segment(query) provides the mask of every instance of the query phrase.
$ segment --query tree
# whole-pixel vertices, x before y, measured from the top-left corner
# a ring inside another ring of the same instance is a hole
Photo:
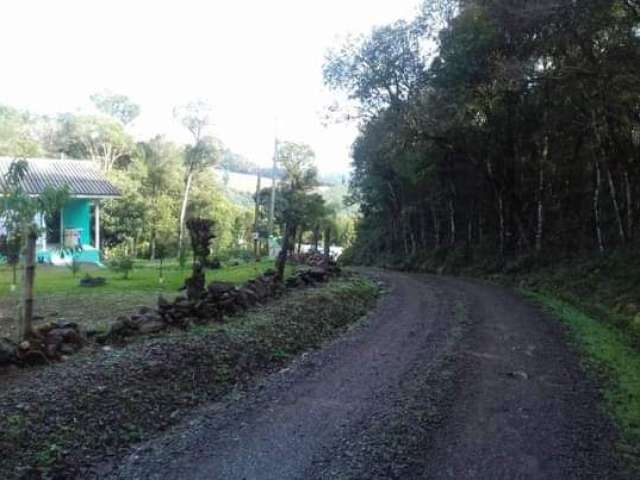
[[[181,153],[175,145],[167,141],[161,136],[157,136],[147,142],[139,143],[138,151],[144,171],[141,175],[142,194],[146,204],[146,215],[149,220],[149,236],[150,250],[149,255],[151,260],[155,260],[159,233],[165,239],[171,234],[166,227],[172,222],[173,201],[171,197],[172,191],[177,191],[175,171],[180,167]]]
[[[97,162],[103,171],[107,172],[111,171],[118,161],[129,157],[133,150],[134,145],[131,137],[125,132],[123,124],[118,121],[109,118],[90,116],[79,116],[71,114],[65,114],[60,116],[58,120],[59,126],[57,133],[57,149],[72,158],[88,158]]]
[[[184,182],[184,191],[179,220],[179,229],[178,250],[182,254],[185,229],[186,216],[190,192],[194,175],[213,165],[217,159],[217,152],[211,137],[205,136],[206,130],[211,124],[211,107],[200,99],[174,109],[174,115],[191,134],[193,138],[193,144],[185,147],[184,162],[185,173]]]
[[[23,302],[21,315],[22,319],[22,338],[28,338],[32,332],[34,296],[36,241],[40,232],[35,220],[37,215],[50,215],[61,208],[68,198],[68,188],[64,187],[56,189],[48,187],[37,197],[30,196],[24,189],[23,182],[28,170],[28,163],[24,160],[16,160],[10,166],[2,181],[4,189],[0,205],[0,218],[7,231],[8,241],[23,245],[24,251],[24,279]]]
[[[126,127],[138,117],[140,113],[140,106],[130,100],[127,96],[106,91],[101,93],[95,93],[89,97],[99,111],[121,122]]]
[[[20,158],[36,157],[42,154],[43,150],[34,134],[33,128],[36,120],[34,116],[27,112],[22,112],[8,106],[0,105],[0,155]]]
[[[192,136],[194,146],[206,135],[207,129],[212,125],[212,111],[210,105],[203,100],[199,99],[174,108],[174,117],[189,131]]]
[[[291,243],[295,238],[296,232],[299,226],[303,221],[309,202],[308,192],[318,184],[317,170],[314,164],[315,154],[309,145],[284,142],[279,150],[278,162],[285,171],[279,185],[280,192],[281,218],[283,232],[281,250],[277,258],[276,267],[278,278],[283,280],[285,267]]]

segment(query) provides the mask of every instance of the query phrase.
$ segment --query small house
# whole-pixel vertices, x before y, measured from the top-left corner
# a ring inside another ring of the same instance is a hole
[[[78,261],[100,264],[100,207],[101,201],[118,197],[120,192],[102,173],[92,161],[82,160],[32,158],[27,160],[29,166],[22,185],[25,193],[36,196],[42,193],[46,187],[60,188],[67,187],[69,191],[69,200],[57,213],[47,218],[40,216],[34,220],[42,229],[42,234],[38,240],[36,254],[38,262],[62,265],[70,263],[74,258]],[[8,171],[14,158],[0,157],[0,184]],[[0,234],[5,233],[2,226],[0,224]]]

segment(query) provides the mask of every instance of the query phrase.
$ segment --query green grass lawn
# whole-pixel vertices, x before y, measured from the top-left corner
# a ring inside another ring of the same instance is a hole
[[[74,277],[69,268],[38,265],[36,272],[35,290],[36,294],[36,315],[44,318],[38,321],[61,319],[78,322],[90,328],[103,328],[120,315],[128,314],[138,305],[154,305],[158,295],[163,294],[167,299],[177,294],[184,281],[190,274],[190,268],[180,269],[175,262],[165,264],[163,271],[163,281],[160,283],[159,262],[139,261],[127,279],[108,269],[90,265],[81,265],[81,271]],[[15,318],[16,306],[20,300],[21,290],[20,279],[15,291],[11,291],[12,273],[10,268],[3,266],[0,270],[0,336],[16,337],[17,328]],[[241,284],[274,267],[274,260],[265,259],[259,262],[250,262],[234,266],[226,266],[217,270],[210,270],[206,272],[208,282],[213,280]],[[87,273],[95,277],[100,276],[107,279],[106,285],[98,287],[81,287],[78,282]]]

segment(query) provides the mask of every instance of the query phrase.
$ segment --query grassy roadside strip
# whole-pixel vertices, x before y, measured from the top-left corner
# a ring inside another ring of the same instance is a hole
[[[547,294],[524,290],[525,295],[541,303],[555,316],[568,326],[572,341],[581,353],[588,368],[596,374],[599,379],[607,409],[614,419],[621,434],[620,449],[621,453],[633,468],[640,470],[640,352],[633,348],[630,338],[614,326],[601,322],[570,304]]]
[[[320,287],[294,291],[262,308],[238,317],[223,325],[215,325],[141,339],[125,347],[90,355],[78,355],[64,364],[46,368],[34,375],[21,375],[16,378],[1,379],[0,406],[0,478],[90,478],[87,467],[97,461],[116,456],[128,447],[174,425],[194,407],[218,399],[237,384],[281,366],[291,357],[303,351],[317,347],[363,316],[375,303],[377,289],[374,284],[357,276],[349,276]]]

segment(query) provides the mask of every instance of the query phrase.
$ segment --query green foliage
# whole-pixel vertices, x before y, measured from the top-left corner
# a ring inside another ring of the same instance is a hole
[[[50,215],[61,208],[68,198],[69,194],[67,187],[55,188],[47,186],[38,197],[33,197],[26,193],[22,182],[28,170],[28,162],[23,159],[13,161],[2,180],[3,190],[0,200],[0,219],[7,233],[6,242],[10,260],[15,259],[17,247],[23,245],[26,235],[33,233],[37,234],[39,227],[34,224],[34,219],[37,214]]]
[[[133,271],[135,263],[133,256],[128,252],[125,246],[118,246],[106,252],[108,268],[121,275],[124,280],[129,279],[129,274]]]
[[[140,107],[131,101],[127,96],[113,93],[106,91],[107,92],[93,94],[90,98],[93,103],[101,112],[118,120],[124,125],[126,126],[137,118],[140,113]]]
[[[362,122],[354,147],[350,200],[360,205],[361,218],[352,257],[355,261],[402,259],[401,264],[441,248],[467,252],[482,251],[506,266],[511,258],[559,254],[614,251],[632,245],[640,234],[638,193],[640,147],[638,107],[640,100],[640,38],[638,34],[640,11],[628,2],[577,2],[569,0],[454,2],[425,2],[421,15],[413,21],[375,28],[369,36],[350,40],[330,53],[324,69],[325,84],[348,95]]]
[[[202,266],[206,266],[208,262],[207,260],[211,250],[211,241],[215,238],[214,229],[214,224],[213,220],[194,217],[187,220],[187,228],[189,232],[191,241],[193,256],[196,261]]]
[[[121,161],[125,161],[134,149],[134,144],[130,135],[125,131],[125,127],[120,121],[107,117],[65,114],[58,117],[56,124],[55,141],[57,150],[73,158],[87,158],[98,162],[102,170],[110,171]]]
[[[35,129],[35,119],[33,115],[27,112],[22,112],[5,105],[0,105],[0,156],[7,156],[15,158],[24,158],[35,157],[41,155],[43,150],[37,139]]]

